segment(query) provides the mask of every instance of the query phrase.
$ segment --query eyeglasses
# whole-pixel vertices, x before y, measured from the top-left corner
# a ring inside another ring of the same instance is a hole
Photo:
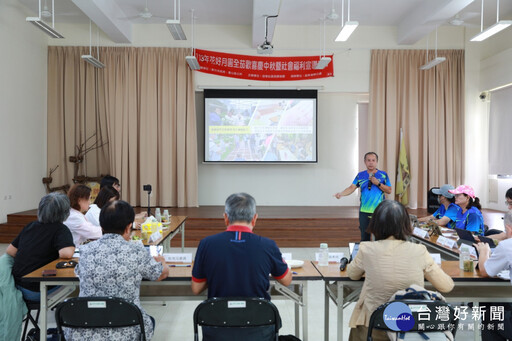
[[[70,260],[72,261],[65,261],[59,262],[56,264],[56,268],[58,269],[65,268],[74,268],[78,263],[76,261]]]
[[[506,200],[505,203],[506,205],[511,206],[512,206],[512,201],[510,201]]]

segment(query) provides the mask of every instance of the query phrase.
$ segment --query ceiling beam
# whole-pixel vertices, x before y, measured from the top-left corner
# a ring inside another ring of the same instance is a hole
[[[265,16],[272,16],[278,14],[280,1],[272,0],[254,0],[253,3],[252,36],[252,47],[255,48],[263,43],[265,39]],[[268,31],[267,36],[268,42],[272,42],[274,32],[276,24],[278,18],[270,18],[268,21]]]
[[[423,1],[420,6],[416,7],[413,11],[409,12],[398,26],[398,44],[403,45],[411,45],[423,38],[441,24],[446,22],[475,0],[429,0],[427,1]]]
[[[120,6],[113,0],[106,1],[102,0],[72,0],[73,3],[86,15],[115,43],[132,43],[132,26],[129,20],[121,20],[120,17],[124,16],[123,12]]]

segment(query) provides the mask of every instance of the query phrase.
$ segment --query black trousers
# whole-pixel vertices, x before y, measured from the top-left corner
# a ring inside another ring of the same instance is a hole
[[[361,241],[370,241],[371,239],[371,234],[366,232],[367,229],[372,215],[372,213],[367,213],[359,211],[359,227],[361,234]]]

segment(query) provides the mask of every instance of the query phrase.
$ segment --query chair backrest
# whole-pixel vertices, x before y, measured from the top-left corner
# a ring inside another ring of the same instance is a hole
[[[145,333],[143,316],[139,308],[134,304],[122,298],[112,297],[77,297],[68,299],[58,305],[55,314],[56,321],[59,332],[62,336],[62,327],[79,328],[116,328],[134,326],[140,326],[141,340],[146,340]]]
[[[428,191],[427,204],[427,209],[428,213],[434,213],[440,206],[440,204],[438,200],[438,195],[435,194],[431,191],[434,189],[439,189],[439,187],[433,187]]]
[[[458,324],[458,320],[455,315],[455,311],[453,307],[445,301],[437,300],[411,299],[401,299],[385,303],[379,307],[372,313],[369,324],[367,339],[368,341],[372,340],[371,334],[373,329],[377,329],[402,333],[419,333],[426,334],[434,332],[441,333],[449,331],[454,338]]]
[[[274,341],[278,340],[278,331],[281,326],[281,321],[279,313],[274,304],[267,300],[260,298],[234,297],[222,298],[214,297],[202,302],[195,310],[194,315],[194,340],[199,341],[198,325],[202,326],[203,336],[203,340],[213,341],[214,340],[243,340]]]

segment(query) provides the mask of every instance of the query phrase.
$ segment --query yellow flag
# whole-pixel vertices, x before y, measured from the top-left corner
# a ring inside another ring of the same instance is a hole
[[[395,192],[398,196],[400,201],[403,205],[407,205],[408,203],[407,189],[408,189],[410,182],[410,176],[405,144],[403,139],[401,135],[401,139],[399,155],[397,175],[396,188]]]

